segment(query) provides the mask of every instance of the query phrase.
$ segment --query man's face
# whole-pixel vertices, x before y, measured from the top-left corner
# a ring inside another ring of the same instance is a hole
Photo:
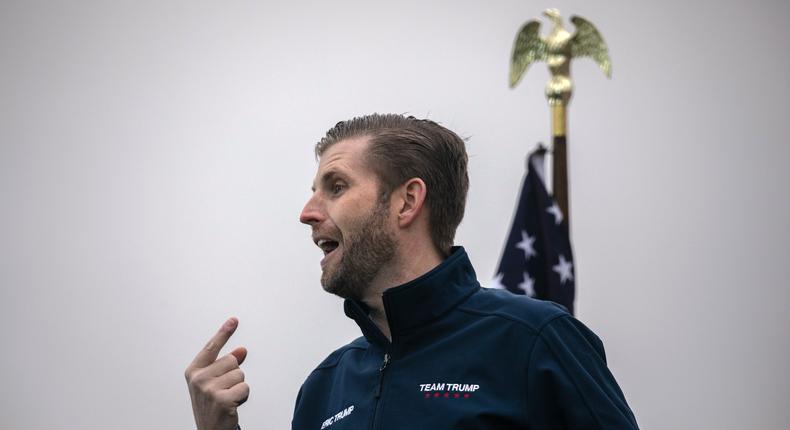
[[[368,145],[367,138],[355,138],[341,141],[329,147],[321,157],[313,188],[313,194],[300,215],[300,221],[311,226],[313,240],[326,254],[321,262],[322,271],[321,284],[326,291],[344,298],[362,299],[366,289],[382,267],[392,260],[396,242],[389,223],[389,200],[381,201],[378,177],[366,164],[364,155]]]

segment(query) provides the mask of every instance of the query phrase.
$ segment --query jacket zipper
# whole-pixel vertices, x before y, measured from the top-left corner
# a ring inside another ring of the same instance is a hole
[[[379,379],[379,383],[376,391],[375,398],[379,398],[381,394],[384,376],[384,372],[389,363],[391,358],[389,353],[385,353],[382,364],[379,369],[380,375]]]
[[[391,355],[387,352],[385,352],[382,363],[379,369],[379,381],[375,393],[376,405],[374,410],[374,414],[372,418],[371,425],[372,430],[376,425],[379,412],[381,405],[381,397],[385,371],[391,360]]]

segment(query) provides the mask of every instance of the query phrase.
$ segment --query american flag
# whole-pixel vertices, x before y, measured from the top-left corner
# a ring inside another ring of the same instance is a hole
[[[539,299],[552,301],[561,304],[572,314],[575,292],[573,260],[568,225],[558,205],[547,191],[543,179],[544,155],[546,150],[540,146],[528,156],[527,170],[510,232],[492,286],[496,288],[502,288],[517,294],[524,294]]]

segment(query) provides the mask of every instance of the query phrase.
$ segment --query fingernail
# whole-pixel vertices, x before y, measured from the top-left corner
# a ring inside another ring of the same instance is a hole
[[[237,322],[238,321],[233,318],[230,318],[225,324],[226,328],[231,329],[236,327]]]

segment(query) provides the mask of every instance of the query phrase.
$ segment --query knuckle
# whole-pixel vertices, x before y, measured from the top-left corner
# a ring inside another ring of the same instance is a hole
[[[200,384],[201,380],[201,373],[197,370],[193,369],[191,370],[190,370],[185,373],[185,377],[188,385],[191,386],[196,386]]]
[[[191,383],[194,385],[203,385],[210,384],[215,377],[212,374],[213,369],[209,368],[205,368],[194,372],[191,379]]]
[[[202,398],[213,403],[218,404],[216,403],[222,404],[222,396],[221,387],[213,386],[204,386],[206,387],[201,387],[198,393]]]
[[[248,384],[244,383],[242,383],[242,389],[241,398],[238,402],[239,406],[240,405],[244,403],[248,400],[250,393],[250,388]]]
[[[195,385],[196,390],[204,396],[210,397],[213,396],[214,392],[213,388],[210,384],[203,382],[200,383]]]
[[[205,379],[204,374],[205,374],[202,370],[198,369],[199,370],[195,370],[190,373],[189,380],[194,384],[198,384],[202,382]]]
[[[238,361],[234,355],[232,354],[227,354],[226,356],[221,359],[221,360],[225,365],[229,366],[234,369],[239,367]]]
[[[230,410],[235,409],[236,405],[236,403],[230,396],[226,395],[224,396],[217,396],[216,401],[218,406],[222,409],[226,410]]]
[[[200,392],[207,393],[211,390],[211,383],[213,378],[203,372],[195,375],[189,384],[199,390]]]

